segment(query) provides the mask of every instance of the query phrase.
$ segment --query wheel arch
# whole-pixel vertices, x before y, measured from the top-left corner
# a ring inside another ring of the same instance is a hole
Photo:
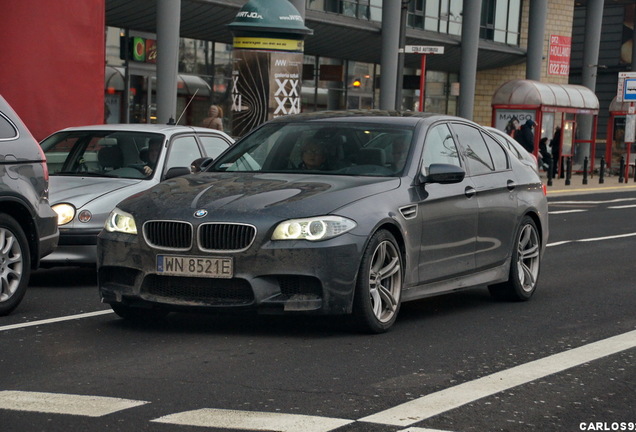
[[[534,222],[537,229],[540,241],[542,246],[545,246],[546,239],[544,237],[544,228],[540,217],[539,216],[538,212],[535,210],[531,210],[527,212],[522,216],[529,216],[533,221]]]
[[[31,269],[36,269],[39,265],[39,236],[32,212],[25,204],[18,200],[12,199],[0,199],[0,203],[2,204],[2,209],[0,212],[13,218],[21,227],[27,239],[29,246],[31,266]]]

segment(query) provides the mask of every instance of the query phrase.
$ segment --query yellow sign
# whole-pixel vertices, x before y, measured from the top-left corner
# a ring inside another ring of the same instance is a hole
[[[300,40],[281,39],[254,37],[235,37],[233,43],[234,48],[251,49],[277,50],[288,51],[297,51],[302,52],[304,48],[304,41]]]

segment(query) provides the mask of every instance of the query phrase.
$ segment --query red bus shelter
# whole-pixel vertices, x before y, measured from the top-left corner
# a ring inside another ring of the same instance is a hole
[[[618,102],[616,97],[614,97],[609,108],[609,118],[607,126],[607,143],[605,153],[605,157],[609,172],[617,175],[620,168],[620,160],[623,156],[625,163],[625,168],[624,177],[627,178],[631,177],[630,168],[633,169],[636,161],[636,147],[633,143],[631,146],[626,145],[625,140],[626,119],[629,112],[630,102]]]
[[[492,126],[497,128],[513,136],[515,131],[528,120],[534,120],[536,124],[534,136],[534,154],[539,158],[538,150],[541,138],[547,137],[549,142],[553,138],[556,127],[561,129],[559,148],[561,159],[571,157],[573,161],[575,170],[580,171],[585,157],[589,157],[588,171],[593,172],[596,146],[597,119],[599,107],[598,97],[591,90],[583,86],[546,83],[530,80],[513,80],[503,84],[494,94],[492,100]],[[559,163],[559,170],[562,171],[562,163]]]

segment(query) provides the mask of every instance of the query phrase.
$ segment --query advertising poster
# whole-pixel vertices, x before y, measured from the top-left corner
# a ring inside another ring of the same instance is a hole
[[[531,110],[527,111],[521,110],[502,110],[500,109],[496,111],[494,127],[504,132],[514,138],[514,133],[528,120],[535,120],[535,111]]]
[[[232,136],[242,136],[266,121],[279,116],[300,113],[300,96],[302,73],[303,53],[238,49],[234,51],[233,61],[232,84]]]

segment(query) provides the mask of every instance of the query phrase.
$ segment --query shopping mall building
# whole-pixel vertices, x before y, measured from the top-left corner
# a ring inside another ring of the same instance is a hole
[[[310,33],[304,36],[300,110],[307,112],[331,109],[386,108],[388,94],[391,108],[419,110],[422,100],[425,110],[460,115],[484,124],[493,124],[493,96],[506,81],[528,79],[557,85],[582,84],[592,88],[599,101],[597,139],[604,139],[610,103],[616,94],[617,73],[632,70],[634,0],[288,0],[297,9]],[[156,92],[162,32],[178,30],[176,116],[180,124],[199,125],[211,103],[222,107],[228,132],[232,131],[232,84],[234,35],[229,27],[248,0],[58,0],[38,3],[37,11],[27,2],[12,2],[0,18],[0,39],[6,44],[0,52],[0,91],[20,113],[38,140],[63,127],[81,124],[155,122],[161,96]],[[422,55],[393,49],[393,37],[398,37],[399,46],[432,47],[443,53],[425,55],[425,80],[421,80]],[[166,18],[161,18],[162,6],[178,12],[166,30]],[[477,23],[470,35],[465,34],[469,21]],[[394,76],[393,83],[381,78],[383,69],[386,77]],[[261,0],[261,4],[285,0]],[[591,57],[599,60],[584,64]]]

